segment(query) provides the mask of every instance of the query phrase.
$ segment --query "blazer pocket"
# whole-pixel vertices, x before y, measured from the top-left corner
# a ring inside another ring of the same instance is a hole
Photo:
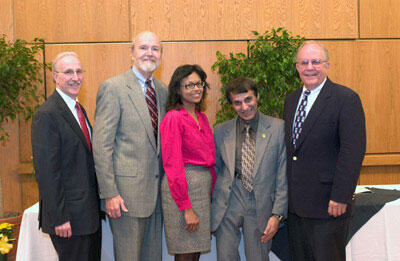
[[[65,191],[65,199],[68,201],[76,201],[80,200],[84,198],[84,195],[85,191],[79,190],[75,190],[71,191]]]
[[[128,164],[120,162],[116,161],[118,162],[115,162],[115,174],[116,176],[127,177],[136,177],[138,174],[138,169],[137,164]]]
[[[321,183],[325,184],[329,184],[333,183],[333,173],[328,171],[324,171],[322,172],[318,172],[319,179]]]

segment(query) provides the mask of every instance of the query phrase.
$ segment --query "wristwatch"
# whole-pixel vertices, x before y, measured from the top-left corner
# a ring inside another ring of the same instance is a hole
[[[272,216],[274,216],[280,221],[278,222],[282,222],[283,218],[283,216],[278,214],[272,214]]]

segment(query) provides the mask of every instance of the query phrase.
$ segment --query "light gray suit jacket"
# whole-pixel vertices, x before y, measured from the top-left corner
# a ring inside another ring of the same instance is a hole
[[[287,203],[288,199],[287,192],[286,163],[286,153],[284,137],[284,123],[282,120],[273,118],[259,113],[259,118],[256,141],[256,150],[254,172],[255,172],[253,186],[256,202],[257,224],[260,231],[264,231],[268,221],[272,213],[287,216]],[[217,181],[215,185],[212,201],[211,220],[211,231],[216,231],[227,209],[234,181],[235,163],[236,129],[236,124],[237,118],[216,126],[214,133],[216,152],[216,161]]]
[[[105,199],[121,195],[128,210],[128,215],[134,217],[148,217],[154,212],[158,194],[162,168],[161,162],[160,141],[156,142],[147,105],[142,89],[133,72],[130,68],[125,73],[109,79],[102,83],[97,94],[97,102],[95,114],[95,123],[93,133],[93,149],[96,173],[98,180],[100,198]],[[167,94],[166,86],[155,78],[155,87],[156,91],[159,123],[165,114],[165,105]]]

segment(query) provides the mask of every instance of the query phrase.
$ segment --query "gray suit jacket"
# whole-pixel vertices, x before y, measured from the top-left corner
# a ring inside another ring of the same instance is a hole
[[[93,148],[96,172],[98,178],[100,198],[105,199],[120,195],[124,199],[125,205],[129,209],[128,215],[134,217],[149,217],[153,212],[156,205],[162,168],[160,164],[161,155],[159,141],[156,142],[147,105],[140,85],[131,69],[124,73],[109,79],[102,83],[97,94],[97,102],[95,114],[95,122],[93,134]],[[167,96],[166,86],[155,78],[159,124],[165,113],[165,104]]]
[[[272,213],[287,216],[287,203],[288,199],[287,192],[286,163],[286,153],[284,137],[284,121],[267,116],[260,113],[256,141],[256,156],[254,169],[255,175],[254,186],[254,190],[256,202],[257,224],[260,231],[264,231],[267,224],[268,220]],[[216,231],[227,209],[234,180],[235,162],[236,124],[237,118],[217,126],[214,131],[214,135],[216,151],[216,162],[217,180],[213,194],[211,216],[211,231]]]

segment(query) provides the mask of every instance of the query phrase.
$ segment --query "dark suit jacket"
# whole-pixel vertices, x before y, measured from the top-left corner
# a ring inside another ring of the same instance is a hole
[[[33,159],[35,172],[39,187],[39,200],[40,204],[39,225],[45,233],[55,234],[55,227],[70,220],[72,235],[86,235],[96,232],[99,226],[99,198],[93,158],[79,124],[60,95],[55,91],[40,108],[33,118],[31,132]]]
[[[352,199],[365,153],[366,145],[365,120],[363,108],[359,96],[349,88],[336,84],[327,79],[322,89],[308,114],[295,148],[293,147],[291,138],[293,122],[302,88],[300,88],[288,96],[285,101],[284,111],[285,129],[285,137],[287,153],[287,169],[289,196],[289,211],[301,217],[320,218],[330,218],[328,211],[329,200],[342,203],[352,203]]]

